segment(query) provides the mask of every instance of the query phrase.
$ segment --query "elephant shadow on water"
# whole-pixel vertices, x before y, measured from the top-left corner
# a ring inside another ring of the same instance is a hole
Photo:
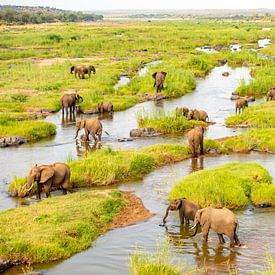
[[[113,118],[113,113],[112,112],[106,113],[107,112],[103,113],[99,113],[98,115],[98,119],[101,120],[112,120]]]
[[[203,170],[204,168],[204,157],[200,156],[202,157],[195,158],[191,158],[190,174],[191,173],[199,170]]]

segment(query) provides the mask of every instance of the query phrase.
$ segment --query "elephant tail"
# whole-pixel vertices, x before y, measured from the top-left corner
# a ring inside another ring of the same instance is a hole
[[[105,133],[109,136],[111,135],[106,131],[104,130]]]

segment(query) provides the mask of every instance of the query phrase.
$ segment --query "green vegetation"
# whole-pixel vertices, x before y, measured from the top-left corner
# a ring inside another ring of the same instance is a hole
[[[258,196],[257,190],[264,190],[265,199],[269,202],[274,199],[274,188],[272,187],[264,188],[272,184],[271,178],[267,171],[260,165],[256,163],[244,163],[232,162],[213,169],[198,171],[187,176],[173,188],[169,195],[169,199],[174,199],[184,197],[197,202],[203,207],[210,205],[217,207],[240,208],[247,206],[249,196],[253,194]],[[260,194],[253,202],[259,201]]]
[[[265,203],[267,202],[272,204],[272,206],[275,206],[275,185],[273,184],[260,184],[262,185],[257,185],[252,188],[252,191],[250,196],[253,203],[254,204],[258,204]]]
[[[266,128],[262,128],[258,129],[251,129],[244,133],[237,136],[228,138],[228,139],[223,142],[223,147],[230,151],[239,152],[248,152],[252,150],[255,150],[263,152],[275,152],[275,128],[265,129]]]
[[[226,121],[226,125],[231,126],[237,126],[241,125],[250,127],[267,128],[275,128],[275,101],[268,101],[270,102],[266,102],[252,106],[247,108],[239,115],[230,116]]]
[[[64,196],[56,197],[42,201],[36,204],[27,207],[10,209],[0,213],[0,223],[1,229],[0,236],[1,240],[0,247],[0,253],[2,258],[8,259],[14,261],[19,260],[25,262],[32,263],[47,262],[66,258],[91,246],[95,239],[106,231],[113,218],[127,203],[127,199],[120,191],[112,190],[113,191],[96,192],[98,191],[80,192]]]
[[[156,130],[166,134],[183,134],[183,133],[197,125],[201,125],[206,126],[207,124],[201,121],[189,120],[184,116],[180,114],[177,114],[176,111],[170,112],[168,112],[160,111],[152,114],[144,113],[140,113],[138,116],[138,123],[139,127],[150,127],[155,129]]]
[[[176,144],[159,144],[161,145],[156,145],[140,150],[125,150],[115,151],[109,148],[96,151],[90,154],[85,158],[69,162],[68,164],[71,169],[71,181],[74,187],[80,187],[106,185],[133,180],[141,179],[155,168],[176,162],[184,159],[188,157],[188,147]],[[9,191],[17,190],[18,194],[25,194],[24,186],[26,182],[26,180],[19,178],[15,178],[9,187]]]

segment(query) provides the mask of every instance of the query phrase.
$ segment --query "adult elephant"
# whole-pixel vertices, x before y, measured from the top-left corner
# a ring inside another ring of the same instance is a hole
[[[248,108],[248,100],[245,98],[241,98],[237,100],[235,106],[235,111],[237,115],[238,113],[239,111],[239,115],[247,106]]]
[[[189,110],[187,107],[177,107],[176,110],[176,114],[180,114],[186,117],[188,116]]]
[[[275,100],[275,86],[271,88],[268,92],[266,96],[266,100],[268,101],[271,100]]]
[[[169,213],[169,211],[175,211],[179,210],[179,216],[181,225],[182,224],[189,224],[189,220],[194,220],[197,210],[201,209],[200,205],[196,203],[194,203],[190,201],[185,198],[181,198],[179,199],[178,199],[171,201],[166,211],[166,213],[163,219],[163,224],[167,223],[166,222],[166,219]]]
[[[90,79],[91,73],[92,71],[94,75],[96,72],[95,67],[91,65],[79,65],[77,66],[72,66],[70,70],[71,74],[75,73],[75,77],[76,79],[78,74],[78,77],[83,79],[85,78],[85,74],[89,74],[88,75]]]
[[[187,133],[187,137],[189,145],[191,151],[192,157],[197,157],[198,155],[198,149],[200,149],[200,154],[203,154],[204,150],[203,149],[203,143],[204,135],[203,137],[204,132],[204,128],[202,126],[198,126],[193,129],[192,129]]]
[[[68,115],[68,108],[71,114],[72,113],[74,114],[76,108],[76,104],[78,100],[81,100],[83,103],[83,99],[77,92],[77,91],[74,93],[67,93],[63,94],[60,100],[62,109],[62,113],[64,116],[64,108],[66,112],[66,115]]]
[[[98,105],[98,112],[100,113],[109,112],[113,112],[113,104],[110,102],[99,102]]]
[[[155,80],[154,85],[155,88],[156,86],[156,93],[161,92],[161,91],[163,88],[163,86],[167,73],[162,71],[163,72],[156,72],[152,74],[152,76]]]
[[[89,134],[91,134],[96,144],[97,142],[101,143],[101,137],[103,129],[102,124],[98,119],[94,118],[89,118],[91,119],[83,119],[80,121],[76,123],[76,134],[75,139],[77,138],[78,134],[81,129],[84,129],[86,137],[86,141],[89,141]],[[109,133],[105,131],[104,131],[108,136],[109,134]]]
[[[41,193],[43,188],[47,198],[49,197],[52,188],[62,188],[63,194],[67,194],[67,190],[68,191],[72,192],[72,187],[70,183],[70,168],[65,163],[61,163],[57,162],[49,165],[42,165],[38,166],[37,163],[34,167],[33,166],[29,172],[27,179],[28,193],[32,190],[34,181],[38,182],[37,183],[37,199],[41,199]]]
[[[241,246],[237,235],[238,221],[236,217],[233,212],[226,208],[219,209],[208,206],[208,207],[198,210],[195,216],[194,225],[191,229],[195,228],[195,232],[191,235],[195,237],[199,224],[202,228],[202,230],[204,241],[207,242],[208,238],[208,234],[210,229],[214,230],[217,234],[219,238],[220,243],[225,243],[223,236],[223,234],[227,236],[230,240],[230,246],[233,247],[235,243],[236,245]]]
[[[192,120],[197,120],[204,121],[204,122],[208,119],[209,119],[207,112],[203,110],[191,109],[190,109],[187,115],[187,117],[189,120],[194,119]]]

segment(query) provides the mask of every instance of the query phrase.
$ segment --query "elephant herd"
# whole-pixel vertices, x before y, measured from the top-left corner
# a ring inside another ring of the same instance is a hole
[[[179,211],[180,223],[189,225],[190,220],[194,221],[194,224],[191,230],[195,229],[194,233],[190,235],[192,237],[196,235],[198,230],[198,227],[201,226],[204,241],[207,242],[208,238],[209,230],[212,229],[217,233],[220,243],[224,245],[225,241],[223,235],[225,235],[229,238],[231,247],[234,247],[234,245],[241,246],[237,233],[238,225],[238,221],[236,217],[233,212],[226,208],[219,209],[209,206],[205,208],[201,208],[200,204],[189,201],[185,198],[180,199],[172,200],[169,205],[167,209],[164,217],[162,226],[164,226],[166,222],[166,219],[170,211]]]

